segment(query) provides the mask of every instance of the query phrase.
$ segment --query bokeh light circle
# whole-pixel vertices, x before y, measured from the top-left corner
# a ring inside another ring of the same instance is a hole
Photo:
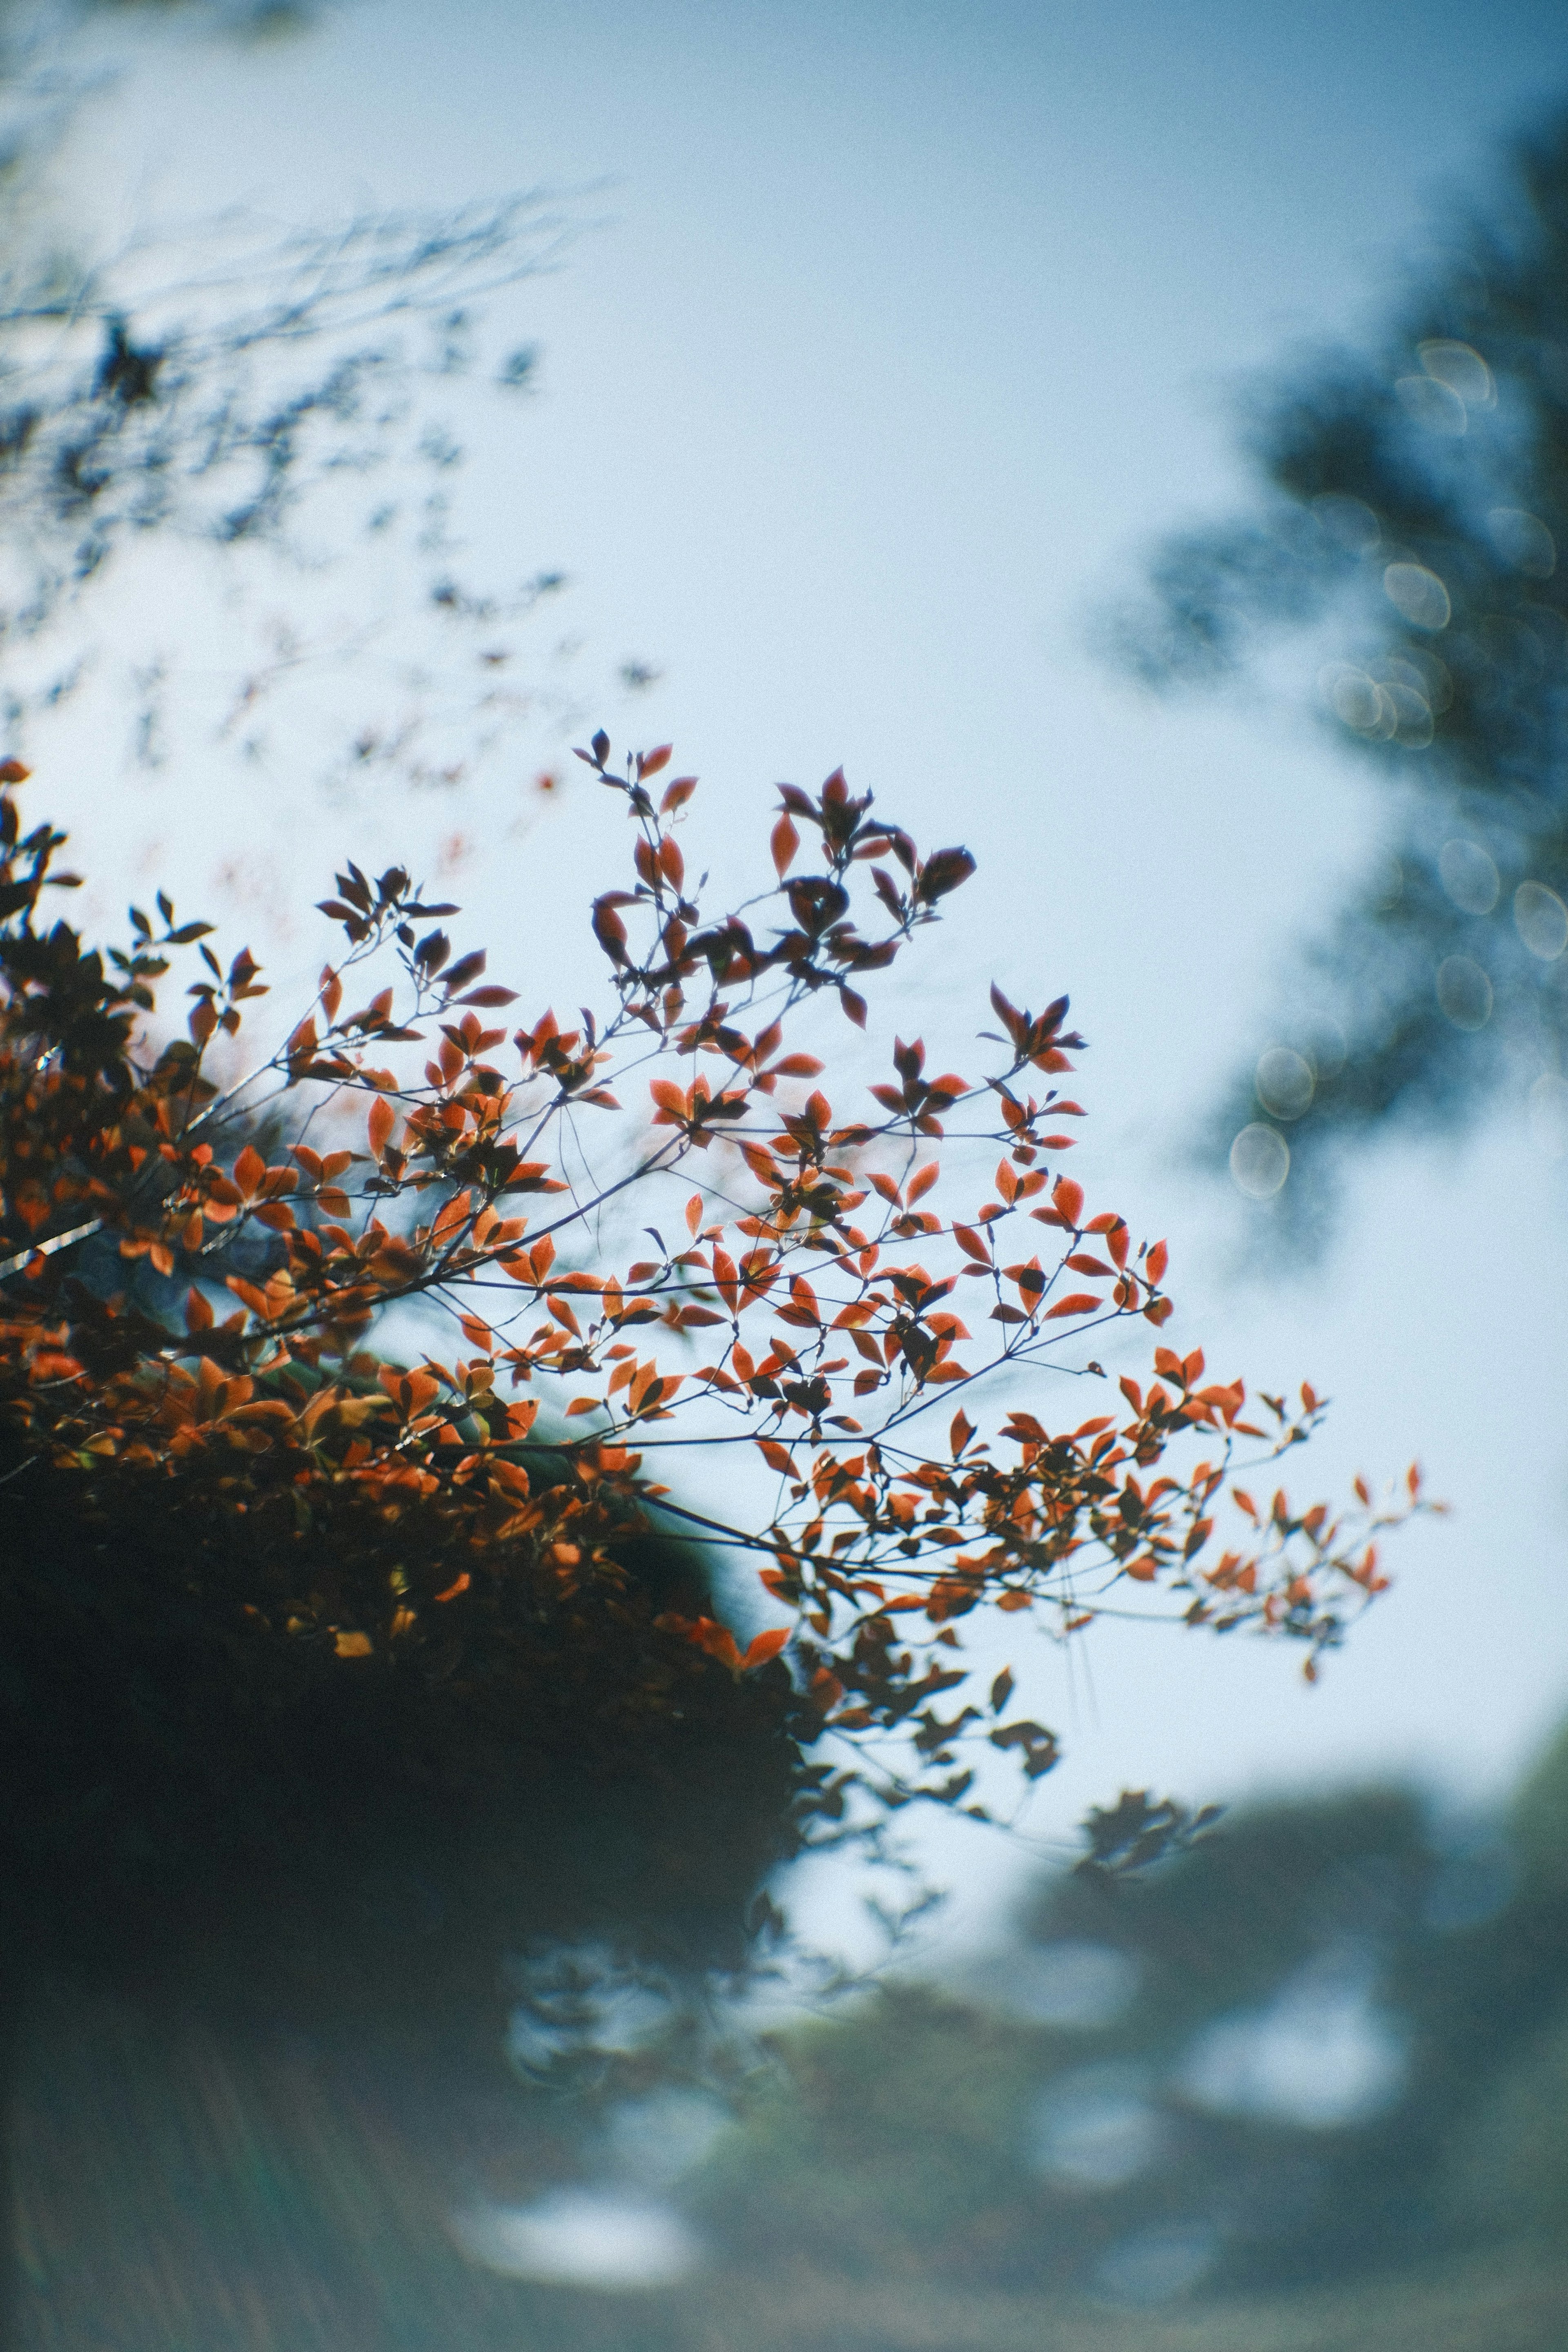
[[[1497,903],[1500,891],[1500,881],[1496,865],[1485,848],[1468,839],[1457,838],[1445,842],[1438,856],[1439,877],[1449,899],[1465,912],[1479,915],[1489,913]]]
[[[1301,1055],[1286,1046],[1273,1046],[1259,1057],[1255,1075],[1256,1090],[1261,1106],[1276,1118],[1299,1119],[1310,1107],[1316,1087],[1313,1068]]]
[[[1515,926],[1528,951],[1544,961],[1554,961],[1568,949],[1568,907],[1557,893],[1538,882],[1525,881],[1515,891],[1513,904]]]
[[[1274,1127],[1257,1121],[1244,1128],[1235,1138],[1229,1152],[1230,1174],[1238,1190],[1249,1198],[1261,1201],[1273,1197],[1283,1186],[1289,1172],[1290,1152],[1284,1137]]]
[[[1476,1032],[1486,1026],[1493,1007],[1493,989],[1488,975],[1470,958],[1457,956],[1446,959],[1438,967],[1436,985],[1439,1007],[1452,1024],[1464,1032]]]
[[[1413,626],[1436,633],[1447,625],[1453,612],[1447,590],[1440,577],[1424,566],[1411,562],[1394,562],[1387,566],[1383,576],[1385,593],[1405,620]]]

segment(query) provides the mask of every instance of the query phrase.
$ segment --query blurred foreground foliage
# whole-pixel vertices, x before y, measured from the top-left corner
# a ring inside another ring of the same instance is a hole
[[[1568,2243],[1568,1737],[1565,1729],[1502,1821],[1444,1826],[1414,1793],[1394,1787],[1274,1804],[1231,1816],[1215,1833],[1136,1884],[1071,1874],[1047,1882],[1028,1916],[1024,1944],[961,1986],[891,1985],[851,2019],[800,2030],[779,2044],[779,2074],[698,2187],[700,2200],[736,2252],[784,2266],[802,2249],[841,2274],[1179,2307],[1188,2295],[1300,2294],[1392,2273],[1411,2280],[1450,2259],[1537,2259],[1528,2251]]]
[[[1300,1239],[1322,1224],[1340,1163],[1393,1120],[1452,1129],[1501,1096],[1521,1108],[1549,1153],[1568,1148],[1568,119],[1559,117],[1516,146],[1506,183],[1492,199],[1450,218],[1374,341],[1293,359],[1251,399],[1245,440],[1260,496],[1246,515],[1176,535],[1154,557],[1147,602],[1120,617],[1113,638],[1118,658],[1146,682],[1164,688],[1266,676],[1286,645],[1311,657],[1325,721],[1381,782],[1387,810],[1382,850],[1289,974],[1261,1056],[1218,1106],[1209,1139],[1244,1191],[1279,1202]]]
[[[412,2053],[298,2042],[263,2063],[191,2029],[172,2040],[125,2011],[47,2008],[24,2066],[16,2123],[27,2352],[98,2341],[110,2311],[116,2351],[340,2352],[512,2352],[518,2342],[574,2352],[1559,2352],[1568,2263],[1568,1732],[1502,1817],[1443,1822],[1409,1791],[1389,1787],[1251,1810],[1136,1883],[1060,1873],[1040,1885],[1018,1942],[955,1984],[902,1980],[845,2016],[774,2033],[729,2091],[733,2122],[683,2164],[668,2048],[573,2098],[541,2089],[502,2116],[495,2099],[443,2100]],[[613,2251],[617,2196],[696,2229],[702,2262],[671,2284],[571,2284],[465,2256],[451,2226],[452,2201],[526,2220],[574,2185],[610,2196],[598,2226]],[[631,2168],[615,2127],[637,2122]]]

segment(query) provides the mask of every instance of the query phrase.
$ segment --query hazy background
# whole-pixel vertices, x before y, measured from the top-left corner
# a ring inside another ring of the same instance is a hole
[[[1532,1153],[1521,1103],[1467,1148],[1392,1149],[1355,1178],[1342,1230],[1319,1270],[1244,1281],[1235,1271],[1247,1204],[1182,1170],[1183,1141],[1255,1030],[1271,976],[1377,826],[1376,790],[1290,705],[1152,704],[1097,663],[1089,624],[1163,530],[1228,502],[1242,479],[1230,425],[1238,383],[1299,341],[1355,331],[1422,246],[1433,199],[1485,177],[1498,141],[1568,88],[1568,18],[1539,0],[1261,11],[1238,5],[623,5],[427,7],[361,0],[293,38],[244,50],[170,29],[81,120],[55,176],[89,249],[243,203],[286,223],[547,185],[584,226],[557,271],[503,298],[510,340],[540,345],[534,393],[472,416],[457,512],[465,565],[489,577],[569,574],[530,639],[541,694],[479,783],[425,793],[338,789],[263,756],[251,792],[195,798],[190,764],[139,770],[68,714],[48,743],[47,801],[91,840],[103,913],[162,878],[286,971],[310,969],[324,945],[287,914],[345,853],[438,868],[502,978],[563,1009],[595,982],[585,902],[622,853],[604,810],[569,779],[560,716],[574,698],[620,742],[665,740],[705,780],[689,841],[723,878],[757,850],[776,778],[815,784],[837,763],[925,841],[964,839],[981,874],[873,1009],[869,1052],[885,1060],[895,1027],[964,1069],[990,977],[1034,1006],[1065,988],[1091,1045],[1076,1090],[1091,1113],[1073,1171],[1142,1231],[1170,1234],[1179,1316],[1167,1336],[1266,1388],[1308,1377],[1336,1402],[1331,1431],[1289,1482],[1327,1495],[1420,1459],[1455,1513],[1399,1544],[1396,1586],[1311,1693],[1287,1651],[1101,1627],[1074,1669],[1045,1643],[1019,1645],[1033,1711],[1063,1732],[1068,1760],[1038,1792],[1025,1845],[938,1823],[923,1850],[962,1889],[956,1930],[979,1935],[1040,1846],[1059,1853],[1084,1805],[1144,1782],[1201,1801],[1409,1769],[1470,1802],[1503,1788],[1567,1705],[1564,1169]],[[140,640],[216,678],[222,618],[171,565],[165,603],[137,590]],[[854,1887],[839,1876],[801,1903],[817,1932],[849,1935]],[[626,661],[658,674],[640,691],[616,681]]]

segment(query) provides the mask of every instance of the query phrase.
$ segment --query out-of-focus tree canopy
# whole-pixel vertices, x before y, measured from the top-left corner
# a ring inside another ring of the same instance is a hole
[[[1385,844],[1347,902],[1331,912],[1288,974],[1259,1056],[1219,1105],[1209,1139],[1245,1193],[1279,1202],[1300,1231],[1320,1219],[1334,1164],[1391,1119],[1451,1129],[1501,1097],[1525,1105],[1538,1140],[1554,1154],[1568,1145],[1568,117],[1518,143],[1504,185],[1489,205],[1447,223],[1443,244],[1412,278],[1378,341],[1293,362],[1259,391],[1247,433],[1261,495],[1247,514],[1173,538],[1155,556],[1146,604],[1119,620],[1116,651],[1135,674],[1157,687],[1222,682],[1259,669],[1289,645],[1313,655],[1325,721],[1373,770],[1386,801]]]
[[[1300,1796],[1238,1813],[1134,1884],[1090,1871],[1059,1873],[1041,1885],[1021,1943],[976,1969],[967,1990],[894,1984],[853,2018],[782,2037],[780,2069],[699,2191],[734,2244],[774,2253],[808,2242],[826,2269],[1051,2293],[1060,2305],[1083,2289],[1134,2307],[1177,2302],[1192,2292],[1289,2294],[1298,2326],[1303,2294],[1393,2273],[1411,2287],[1424,2266],[1500,2252],[1523,2276],[1534,2245],[1563,2244],[1568,2216],[1568,2017],[1563,1996],[1568,1908],[1559,1832],[1568,1803],[1568,1737],[1560,1737],[1504,1814],[1459,1822],[1398,1787]],[[1312,2343],[1384,2341],[1366,2313],[1359,2328]],[[1452,2280],[1454,2347],[1495,2339],[1467,2333]],[[1173,2342],[1131,2332],[1120,2344]]]
[[[512,288],[554,263],[582,206],[524,192],[399,215],[374,212],[286,226],[242,208],[110,230],[93,216],[80,163],[100,109],[125,101],[152,58],[283,26],[281,12],[210,0],[160,6],[89,0],[54,13],[0,0],[0,645],[6,659],[0,717],[6,749],[37,758],[63,729],[71,762],[89,738],[98,767],[172,785],[226,771],[240,795],[287,776],[342,796],[361,785],[454,788],[485,778],[528,782],[580,715],[565,669],[575,644],[532,645],[525,679],[521,625],[564,584],[549,562],[475,573],[465,540],[464,467],[474,431],[489,431],[487,499],[494,504],[496,439],[509,448],[537,377],[537,347],[519,340]],[[621,670],[628,692],[655,674],[635,663]]]

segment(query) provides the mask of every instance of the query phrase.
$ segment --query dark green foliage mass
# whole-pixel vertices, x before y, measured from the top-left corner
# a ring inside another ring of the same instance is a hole
[[[4,1756],[6,1933],[37,1958],[126,1990],[279,2016],[466,2013],[476,2035],[500,2032],[502,1959],[534,1936],[649,1935],[659,1947],[738,1959],[743,1912],[754,1885],[786,1848],[798,1751],[787,1730],[788,1675],[779,1665],[740,1682],[649,1627],[672,1599],[700,1604],[711,1591],[702,1556],[652,1532],[628,1532],[619,1548],[623,1580],[547,1613],[527,1580],[491,1579],[447,1606],[447,1639],[416,1663],[338,1655],[328,1621],[353,1614],[396,1573],[427,1584],[457,1578],[461,1562],[423,1557],[453,1535],[410,1511],[394,1530],[350,1498],[319,1498],[290,1536],[264,1514],[236,1515],[220,1476],[127,1496],[113,1471],[75,1476],[11,1456],[0,1496],[0,1749]],[[266,1611],[320,1616],[321,1633],[279,1643]]]

